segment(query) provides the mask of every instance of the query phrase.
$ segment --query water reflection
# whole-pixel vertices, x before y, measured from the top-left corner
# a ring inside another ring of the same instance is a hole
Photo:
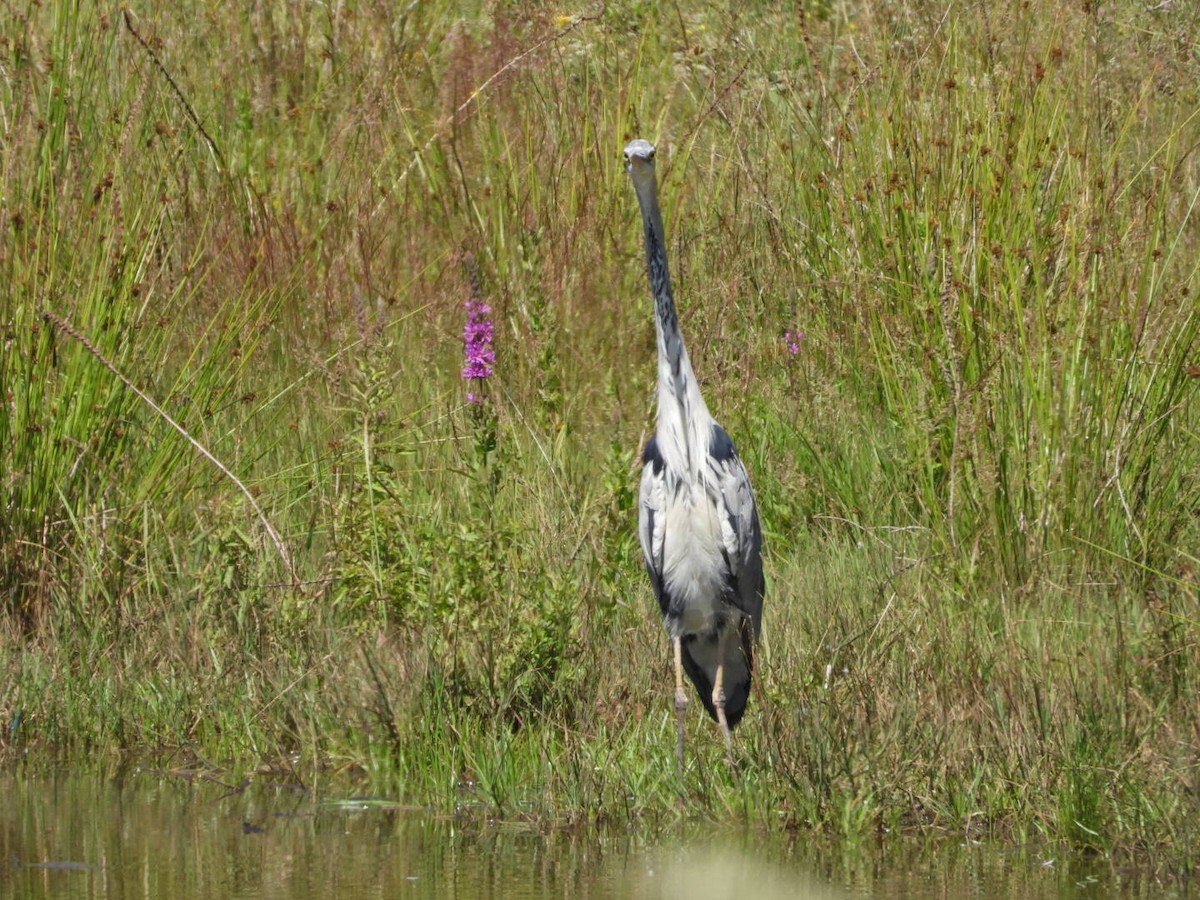
[[[961,897],[1046,898],[1172,896],[1147,876],[1115,875],[1102,861],[1062,858],[1037,851],[896,838],[848,847],[804,836],[767,835],[752,830],[725,830],[714,836],[710,826],[657,831],[574,830],[543,833],[515,824],[454,821],[409,808],[375,802],[328,803],[294,787],[254,784],[235,792],[213,782],[144,775],[117,780],[79,773],[49,777],[0,773],[0,898],[222,898],[508,898],[521,897],[706,898]]]

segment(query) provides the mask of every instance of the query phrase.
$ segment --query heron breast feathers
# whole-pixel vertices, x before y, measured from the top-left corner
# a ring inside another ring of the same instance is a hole
[[[670,608],[685,617],[686,625],[683,633],[706,631],[713,627],[715,618],[724,611],[729,578],[718,515],[709,502],[679,502],[668,503],[664,530],[663,563],[663,585],[670,599]]]

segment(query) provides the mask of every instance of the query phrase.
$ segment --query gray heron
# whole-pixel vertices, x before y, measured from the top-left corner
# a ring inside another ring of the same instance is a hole
[[[760,631],[764,584],[761,554],[761,532],[752,485],[731,439],[711,415],[702,396],[680,332],[666,256],[663,223],[657,196],[654,145],[638,138],[625,146],[624,155],[642,213],[648,274],[655,307],[658,377],[656,429],[644,448],[639,504],[639,536],[647,569],[674,651],[678,768],[683,767],[684,715],[689,700],[682,681],[685,671],[710,716],[720,724],[728,755],[732,761],[732,730],[743,717],[751,685],[754,645]]]

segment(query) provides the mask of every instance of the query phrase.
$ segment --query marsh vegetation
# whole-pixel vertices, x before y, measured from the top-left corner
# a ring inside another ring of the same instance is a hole
[[[9,761],[118,756],[249,772],[343,772],[416,803],[477,808],[543,823],[645,820],[687,813],[842,834],[920,828],[1043,840],[1192,867],[1200,818],[1200,646],[1196,304],[1200,8],[1109,2],[656,4],[615,0],[600,8],[434,2],[411,4],[40,4],[0,16],[0,479],[0,747]],[[654,138],[681,318],[708,403],[733,436],[755,483],[765,534],[768,588],[761,664],[731,774],[719,738],[693,709],[694,759],[681,780],[674,774],[669,653],[646,586],[634,529],[638,452],[652,422],[654,336],[635,205],[620,155],[631,136]],[[464,382],[464,325],[487,306],[494,372]]]

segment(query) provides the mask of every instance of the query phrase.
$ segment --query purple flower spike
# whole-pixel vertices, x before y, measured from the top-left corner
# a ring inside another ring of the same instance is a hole
[[[489,305],[480,300],[470,299],[465,302],[464,306],[467,312],[467,320],[463,329],[464,355],[465,362],[461,376],[466,380],[485,379],[494,374],[495,354],[493,346],[494,332],[494,323],[490,317],[491,309]],[[482,403],[482,395],[471,389],[467,395],[468,403]]]
[[[798,355],[800,348],[800,344],[805,340],[806,336],[803,331],[798,330],[785,332],[783,338],[789,352],[793,355]]]

